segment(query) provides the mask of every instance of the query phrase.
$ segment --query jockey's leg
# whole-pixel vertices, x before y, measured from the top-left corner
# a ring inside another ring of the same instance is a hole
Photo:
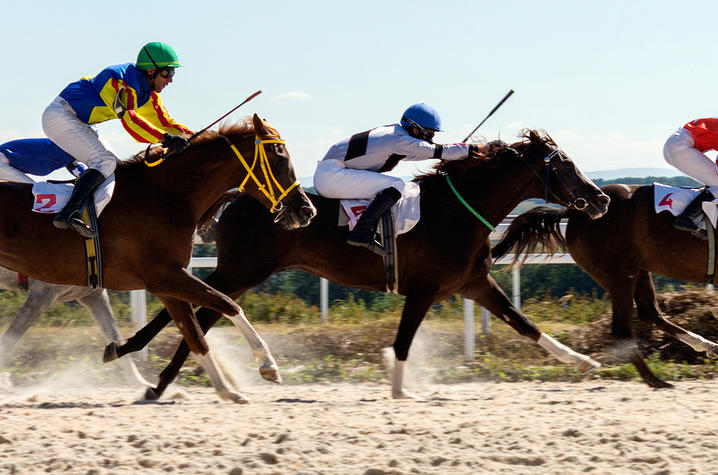
[[[63,229],[71,227],[85,238],[93,238],[97,233],[85,225],[80,218],[79,212],[85,201],[91,197],[96,189],[113,173],[118,159],[93,128],[79,119],[73,110],[63,99],[58,97],[46,109],[42,117],[43,130],[52,141],[77,160],[89,167],[78,180],[76,184],[71,197],[64,209],[57,215],[53,221],[56,227]]]
[[[377,223],[383,213],[399,200],[405,187],[405,183],[402,179],[367,170],[347,168],[345,162],[337,160],[326,160],[320,162],[314,176],[314,182],[315,188],[319,194],[327,198],[346,199],[373,199],[346,240],[349,244],[366,247],[375,252],[379,253],[380,246],[374,243],[373,233]]]
[[[694,140],[690,132],[682,128],[669,137],[664,146],[664,155],[666,162],[685,174],[710,187],[718,186],[718,168],[715,163],[703,153],[696,149]],[[702,212],[702,202],[715,199],[710,190],[703,190],[674,221],[674,225],[677,229],[692,232],[697,236],[698,226],[693,222]]]
[[[36,183],[28,175],[10,165],[9,161],[5,155],[0,151],[0,180],[22,183],[29,183],[31,184]]]
[[[391,187],[383,190],[378,193],[362,214],[354,228],[349,233],[347,237],[347,243],[351,245],[365,247],[375,252],[377,247],[374,236],[378,222],[382,215],[388,210],[401,198],[401,193],[395,188]]]

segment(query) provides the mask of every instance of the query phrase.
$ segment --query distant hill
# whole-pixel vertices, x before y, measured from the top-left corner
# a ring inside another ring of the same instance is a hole
[[[680,172],[674,169],[664,168],[621,168],[623,169],[605,170],[599,171],[585,172],[586,176],[592,179],[597,179],[610,180],[625,177],[666,177],[681,176]]]

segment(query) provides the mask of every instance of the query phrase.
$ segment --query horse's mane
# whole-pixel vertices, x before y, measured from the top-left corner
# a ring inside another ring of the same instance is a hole
[[[522,153],[532,146],[548,143],[555,144],[549,135],[544,130],[537,130],[523,129],[518,137],[522,139],[512,144],[503,146],[500,145],[492,146],[489,151],[483,154],[486,160],[470,158],[460,159],[462,160],[441,161],[434,166],[429,172],[416,176],[412,181],[424,183],[434,177],[448,174],[455,175],[463,175],[470,171],[489,171],[495,168],[505,160],[510,159],[515,155],[512,153],[506,153],[508,148]]]
[[[255,133],[252,117],[245,117],[236,121],[225,122],[221,124],[218,130],[207,130],[193,139],[188,149],[196,147],[202,144],[217,140],[222,136],[228,136],[249,135]],[[143,150],[128,159],[119,160],[118,166],[123,166],[144,161],[146,152]],[[151,147],[148,158],[150,162],[156,160],[162,152],[162,147]],[[263,119],[264,125],[273,137],[279,138],[279,131]]]

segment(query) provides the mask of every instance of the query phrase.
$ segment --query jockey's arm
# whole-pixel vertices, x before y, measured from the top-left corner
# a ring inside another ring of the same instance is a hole
[[[402,138],[397,144],[397,152],[407,155],[401,160],[412,161],[430,159],[455,160],[463,159],[468,156],[470,147],[469,144],[464,143],[442,144],[434,144],[424,140],[413,138],[415,137],[407,136]]]

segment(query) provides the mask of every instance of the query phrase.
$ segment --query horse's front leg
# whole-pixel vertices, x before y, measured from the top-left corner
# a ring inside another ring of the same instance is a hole
[[[271,353],[267,344],[255,330],[240,308],[239,315],[226,317],[236,325],[247,340],[252,350],[253,355],[261,362],[259,371],[263,378],[270,381],[281,383],[282,381],[278,366]]]
[[[239,315],[241,308],[230,298],[194,276],[182,267],[177,271],[163,272],[154,276],[150,279],[146,279],[147,290],[155,295],[164,302],[166,298],[174,299],[209,308],[230,317]],[[192,312],[179,312],[175,313],[168,307],[170,315],[177,325],[192,352],[204,355],[209,349],[205,340],[203,332],[196,318]]]
[[[392,376],[392,397],[396,399],[406,399],[408,398],[417,399],[417,397],[405,391],[403,387],[404,366],[408,357],[409,348],[418,329],[429,308],[434,301],[435,295],[434,291],[426,291],[426,289],[411,289],[407,294],[405,301],[399,326],[394,344],[394,352],[395,358]]]
[[[713,358],[718,358],[718,344],[709,340],[697,334],[683,328],[667,320],[661,312],[655,297],[655,290],[651,276],[647,271],[641,270],[638,276],[634,296],[638,311],[638,317],[652,323],[661,330],[686,344],[691,347],[697,352],[705,352],[708,357]]]
[[[462,291],[464,297],[474,300],[507,323],[520,334],[533,340],[560,361],[574,366],[578,371],[585,372],[595,369],[602,365],[586,355],[580,354],[546,334],[540,331],[536,325],[515,307],[490,275],[486,275],[472,283],[471,287]]]
[[[209,376],[211,383],[221,398],[230,400],[239,403],[246,403],[250,400],[245,396],[233,389],[219,368],[213,356],[207,347],[207,351],[201,353],[195,352],[195,356]],[[181,300],[165,296],[158,296],[169,312],[175,322],[180,321],[184,322],[192,319],[196,321],[190,304]],[[197,326],[204,342],[203,333],[197,324]],[[187,341],[186,335],[184,340]]]

